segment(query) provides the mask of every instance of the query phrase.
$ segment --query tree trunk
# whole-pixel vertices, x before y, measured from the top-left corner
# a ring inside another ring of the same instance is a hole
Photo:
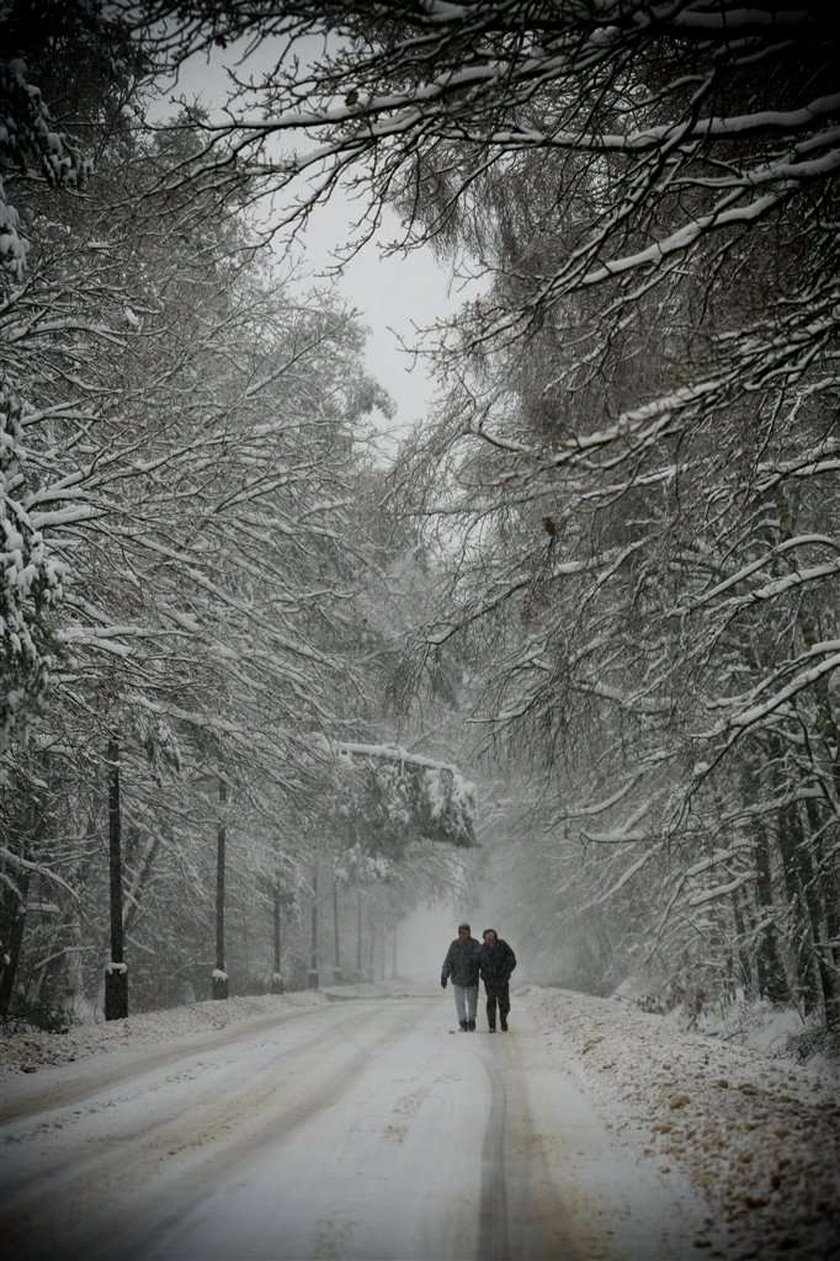
[[[738,889],[732,892],[732,906],[733,918],[736,936],[736,950],[738,962],[738,978],[746,995],[751,997],[754,992],[753,974],[750,956],[746,946],[747,936],[745,930],[745,921]]]
[[[774,906],[767,839],[763,826],[754,828],[758,839],[755,846],[756,890],[759,909],[759,941],[756,961],[759,993],[773,1004],[782,1005],[789,1001],[791,996],[778,948],[776,929],[773,917]]]
[[[109,863],[110,885],[110,929],[111,945],[110,960],[106,968],[105,987],[105,1021],[124,1018],[128,1015],[128,984],[127,967],[124,960],[123,908],[122,901],[121,818],[119,763],[119,749],[116,739],[111,738],[108,747],[109,781]]]
[[[318,868],[316,863],[313,872],[313,892],[311,912],[310,957],[310,965],[308,975],[308,988],[317,989],[319,985],[318,958]]]
[[[28,889],[29,885],[29,873],[23,869],[17,882],[20,898],[14,897],[10,890],[7,896],[10,907],[8,918],[7,940],[4,944],[5,965],[0,972],[0,1020],[5,1021],[9,1016],[26,923]]]
[[[749,823],[749,830],[752,841],[755,876],[755,896],[757,907],[758,930],[755,962],[759,995],[775,1005],[781,1005],[790,1001],[791,995],[778,947],[768,838],[763,822],[755,816]],[[747,766],[742,777],[742,790],[745,802],[751,805],[756,801],[753,768]]]
[[[810,1013],[820,1006],[820,994],[814,958],[814,945],[810,920],[802,882],[802,855],[804,838],[796,802],[790,802],[779,811],[777,834],[790,913],[793,925],[791,938],[797,970],[797,990],[802,1000],[805,1013]]]
[[[837,1028],[840,1024],[840,988],[837,975],[837,957],[832,943],[840,930],[840,907],[838,903],[837,869],[825,856],[822,835],[822,823],[816,802],[811,798],[805,798],[805,808],[809,832],[809,851],[802,845],[803,885],[811,928],[817,969],[823,996],[824,1021],[827,1028]],[[829,678],[825,677],[818,681],[814,689],[816,705],[816,723],[828,763],[836,800],[840,800],[840,736],[832,705]],[[798,620],[804,647],[810,651],[820,639],[819,627],[808,610],[808,602],[802,602],[798,610]],[[789,514],[780,518],[787,527],[785,536],[794,537],[795,521],[781,490],[778,494]]]
[[[160,846],[160,837],[155,837],[148,845],[145,854],[139,864],[130,892],[130,899],[126,907],[125,918],[125,932],[129,933],[137,921],[139,913],[141,896],[149,880],[156,856]]]
[[[222,817],[217,828],[217,868],[216,891],[216,913],[215,917],[216,937],[215,967],[212,977],[212,999],[225,1000],[229,997],[229,981],[225,966],[225,880],[226,858],[226,829],[224,815],[224,808],[227,802],[227,784],[219,779],[218,796]]]
[[[809,844],[800,846],[799,858],[812,935],[815,961],[822,993],[824,1022],[827,1028],[836,1027],[840,1021],[840,997],[832,965],[832,960],[829,948],[825,943],[831,939],[829,928],[829,914],[823,912],[830,895],[826,875],[823,871],[821,831],[819,813],[814,799],[806,798],[805,807],[809,831]],[[812,856],[811,847],[816,851]]]
[[[281,952],[282,938],[282,913],[284,901],[283,891],[278,881],[274,887],[273,910],[273,951],[274,961],[270,988],[272,993],[279,994],[284,993],[284,982],[282,972],[282,956]]]
[[[826,934],[827,940],[826,955],[833,983],[832,1009],[826,1012],[826,1026],[835,1030],[840,1029],[840,969],[840,878],[837,855],[825,849],[822,835],[819,836],[815,853],[818,869],[821,873],[824,893]]]
[[[31,869],[13,867],[14,879],[12,886],[4,889],[2,900],[2,919],[0,923],[0,1019],[7,1019],[12,1009],[27,921],[27,910],[33,879]],[[22,795],[22,815],[17,826],[11,830],[20,836],[20,858],[25,862],[31,861],[36,853],[38,845],[43,843],[46,825],[46,796],[31,790]],[[47,785],[50,780],[50,759],[45,751],[41,756],[38,778],[42,778]],[[4,860],[3,871],[7,865]]]
[[[332,888],[333,931],[334,941],[334,955],[333,978],[334,983],[341,980],[340,934],[339,925],[339,900],[338,883],[334,878]]]

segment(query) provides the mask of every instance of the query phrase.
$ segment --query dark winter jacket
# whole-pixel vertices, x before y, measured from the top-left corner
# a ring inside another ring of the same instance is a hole
[[[514,952],[507,942],[498,938],[495,945],[491,946],[485,943],[480,947],[479,962],[482,980],[491,986],[507,983],[516,965],[516,958]]]
[[[450,945],[442,967],[441,977],[442,981],[451,977],[452,983],[459,986],[477,986],[479,981],[479,957],[481,945],[475,938],[469,938],[463,942],[456,938]]]

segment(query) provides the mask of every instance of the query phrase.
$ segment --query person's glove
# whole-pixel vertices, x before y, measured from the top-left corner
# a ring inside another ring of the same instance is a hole
[[[444,975],[441,978],[441,986],[444,990],[445,989],[447,984],[447,979]]]

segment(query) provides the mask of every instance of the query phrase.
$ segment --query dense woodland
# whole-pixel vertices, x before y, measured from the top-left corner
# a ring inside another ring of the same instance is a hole
[[[2,1013],[58,1023],[101,1007],[106,979],[142,1007],[271,985],[307,983],[318,968],[370,975],[386,966],[392,927],[420,900],[493,888],[498,912],[535,978],[607,993],[630,976],[665,1002],[725,1005],[739,995],[797,1008],[812,1031],[840,1028],[840,723],[838,333],[840,329],[840,48],[824,6],[696,0],[349,2],[0,2],[0,497]],[[303,292],[284,267],[283,246],[304,233],[311,209],[341,190],[363,211],[338,247],[350,254],[378,234],[384,208],[399,214],[402,250],[431,246],[442,268],[479,279],[472,298],[418,337],[440,385],[439,401],[385,469],[372,439],[389,403],[363,366],[364,329],[323,292]],[[217,58],[229,97],[224,114],[186,99],[161,121],[161,86],[193,57]]]

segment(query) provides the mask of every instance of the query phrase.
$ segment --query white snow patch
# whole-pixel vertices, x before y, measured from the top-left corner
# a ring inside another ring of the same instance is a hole
[[[171,1043],[180,1039],[187,1039],[232,1025],[264,1020],[268,1016],[306,1007],[323,1005],[328,1000],[322,992],[303,991],[277,995],[236,997],[225,1000],[207,1000],[168,1010],[141,1013],[119,1020],[70,1027],[66,1033],[56,1034],[31,1029],[21,1032],[8,1032],[0,1036],[0,1080],[11,1076],[119,1050],[133,1050],[145,1046]]]
[[[569,1066],[615,1137],[664,1172],[684,1172],[710,1205],[709,1236],[697,1240],[698,1255],[721,1255],[715,1233],[726,1232],[725,1257],[795,1258],[801,1261],[840,1255],[840,1080],[836,1071],[774,1058],[753,1047],[730,1045],[707,1035],[682,1031],[676,1020],[640,1011],[630,1003],[532,987],[527,1000],[548,1044],[555,1048],[559,1065]]]

